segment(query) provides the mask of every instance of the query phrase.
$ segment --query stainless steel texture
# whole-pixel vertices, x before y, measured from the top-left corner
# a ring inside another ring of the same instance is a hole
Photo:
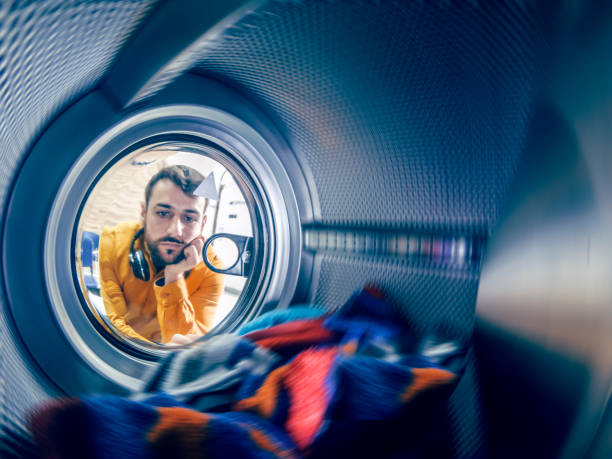
[[[570,458],[594,454],[603,458],[611,452],[604,434],[596,437],[602,418],[605,426],[610,424],[609,400],[612,383],[612,205],[612,158],[610,147],[612,143],[612,65],[605,57],[612,49],[611,17],[609,8],[596,17],[587,17],[565,24],[558,37],[561,45],[540,101],[533,113],[525,154],[498,228],[493,233],[483,265],[478,295],[477,316],[482,328],[494,341],[503,336],[504,345],[494,357],[481,362],[490,374],[504,367],[500,374],[514,373],[514,384],[502,383],[502,376],[490,378],[489,385],[504,384],[507,399],[519,400],[514,412],[503,415],[518,422],[508,422],[503,438],[532,438],[528,430],[547,422],[562,425],[556,435],[564,440],[545,438],[552,433],[538,432],[537,437],[542,443],[551,442],[546,452]],[[515,451],[534,452],[527,441]],[[496,400],[491,399],[492,411],[503,412]],[[521,403],[520,398],[540,404]]]
[[[8,439],[25,435],[24,411],[46,395],[72,389],[53,386],[47,376],[58,356],[76,352],[50,310],[42,265],[53,276],[53,260],[45,243],[45,221],[63,179],[77,156],[67,150],[78,147],[82,153],[96,136],[140,110],[159,109],[170,104],[214,106],[246,122],[262,135],[277,157],[278,172],[286,176],[297,207],[290,216],[313,234],[330,236],[324,244],[295,249],[300,262],[287,268],[294,278],[285,295],[333,309],[366,281],[377,281],[418,334],[437,330],[470,343],[479,287],[475,344],[463,379],[442,412],[443,422],[432,425],[443,451],[458,458],[502,454],[512,440],[514,452],[609,456],[610,403],[610,236],[612,232],[611,180],[612,22],[609,2],[562,2],[551,8],[542,2],[492,3],[467,2],[273,1],[249,4],[236,15],[231,14],[240,4],[217,2],[75,2],[4,2],[0,7],[0,142],[0,197],[3,204],[3,287],[0,320],[0,402],[2,435]],[[490,239],[481,280],[479,258],[465,271],[410,256],[410,234]],[[47,337],[48,358],[32,360],[18,322],[27,320],[29,310]],[[83,360],[79,376],[92,391],[101,387]],[[397,235],[396,250],[381,250],[379,234]],[[350,253],[348,240],[361,244],[375,246],[371,253]],[[287,227],[291,244],[301,245],[301,228]],[[35,153],[48,139],[43,133],[52,133],[54,147],[41,156]],[[183,34],[180,29],[181,17],[188,22]]]

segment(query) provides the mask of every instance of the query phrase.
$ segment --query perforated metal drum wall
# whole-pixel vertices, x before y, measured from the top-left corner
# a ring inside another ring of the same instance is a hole
[[[204,53],[199,68],[232,83],[258,99],[281,124],[301,164],[309,174],[320,204],[318,223],[337,225],[372,225],[462,228],[486,227],[497,219],[498,206],[520,155],[531,105],[536,35],[531,11],[514,4],[492,6],[490,2],[370,2],[360,1],[286,2],[272,1],[241,21]]]
[[[274,1],[265,2],[213,39],[201,41],[191,52],[199,55],[195,72],[234,88],[268,114],[288,142],[307,180],[313,204],[313,221],[302,222],[306,228],[417,232],[448,238],[459,236],[485,238],[498,219],[502,202],[521,156],[537,83],[537,56],[540,37],[536,13],[519,2],[493,6],[485,2],[445,1]],[[0,200],[4,202],[17,166],[42,127],[66,105],[97,85],[109,68],[122,45],[154,3],[146,1],[86,2],[50,2],[2,4],[0,61],[0,135],[1,149]],[[309,299],[327,308],[337,307],[356,289],[371,281],[379,284],[419,335],[435,329],[466,343],[470,337],[479,278],[479,258],[471,266],[458,269],[450,264],[411,261],[397,253],[387,256],[308,248],[315,268],[299,281],[308,283]],[[50,389],[40,387],[28,372],[28,357],[21,354],[0,313],[0,343],[4,357],[0,375],[0,413],[11,413],[11,418],[2,418],[2,427],[21,430],[23,412]],[[468,457],[483,454],[483,435],[476,363],[470,359],[466,374],[445,410],[454,455]]]
[[[95,86],[108,69],[122,45],[143,18],[154,2],[150,1],[117,1],[99,2],[52,0],[31,2],[8,1],[0,3],[0,180],[0,202],[4,208],[9,187],[27,150],[48,121],[68,104]],[[30,366],[31,362],[7,321],[5,298],[2,294],[0,321],[0,452],[1,456],[9,453],[2,448],[15,449],[17,456],[24,455],[13,442],[23,433],[24,425],[23,413],[53,389],[41,386]],[[45,288],[41,284],[31,288]]]
[[[0,172],[0,200],[4,200],[7,187],[24,152],[46,122],[66,105],[93,87],[105,73],[122,45],[154,2],[141,0],[100,2],[51,0],[47,1],[3,2],[0,8],[0,100],[2,104],[2,113],[0,119],[0,160],[3,166]]]

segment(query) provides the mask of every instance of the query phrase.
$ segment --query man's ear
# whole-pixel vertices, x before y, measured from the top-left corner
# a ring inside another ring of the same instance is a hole
[[[146,211],[146,206],[144,202],[141,202],[141,222],[144,226],[145,221]]]
[[[202,221],[201,227],[200,234],[203,234],[204,229],[207,219],[207,215],[204,215]]]

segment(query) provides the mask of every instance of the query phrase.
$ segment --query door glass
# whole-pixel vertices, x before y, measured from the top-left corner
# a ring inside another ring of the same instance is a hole
[[[253,228],[250,211],[244,193],[230,172],[220,163],[206,154],[205,148],[199,150],[197,145],[169,142],[143,148],[124,157],[109,168],[93,187],[82,210],[78,226],[75,253],[75,263],[80,285],[88,306],[105,327],[127,338],[155,344],[184,344],[204,335],[220,322],[237,303],[248,277],[215,273],[202,262],[204,242],[214,234],[223,232],[253,237]],[[216,267],[222,269],[236,259],[236,246],[214,240],[207,250],[207,258]]]

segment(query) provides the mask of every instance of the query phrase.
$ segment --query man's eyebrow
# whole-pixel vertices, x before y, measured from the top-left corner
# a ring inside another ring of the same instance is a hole
[[[201,213],[195,209],[184,209],[183,212],[191,214],[194,214],[198,216],[202,214]],[[160,207],[166,209],[173,209],[173,206],[163,203],[157,203],[156,202],[155,207]]]

